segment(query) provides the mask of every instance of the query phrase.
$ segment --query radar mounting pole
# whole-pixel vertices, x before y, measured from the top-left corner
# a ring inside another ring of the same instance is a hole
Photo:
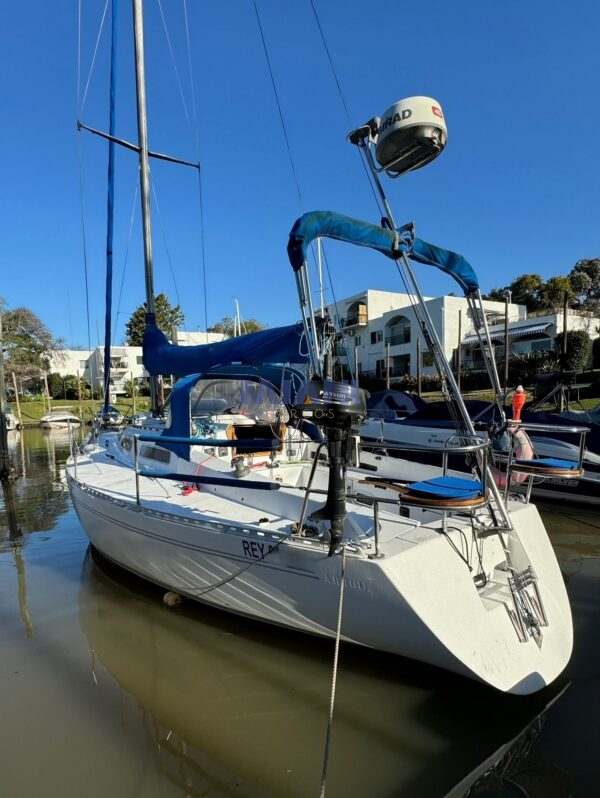
[[[140,173],[140,189],[144,252],[146,304],[146,326],[156,323],[156,311],[154,289],[152,239],[149,160],[145,73],[143,15],[142,0],[132,0],[134,35],[138,138]],[[153,415],[159,415],[161,411],[159,396],[159,377],[151,374],[150,379],[151,407]]]
[[[381,134],[381,119],[375,118],[348,134],[349,142],[358,147],[379,198],[384,214],[382,224],[392,230],[397,229],[392,210],[378,173],[383,171],[391,177],[397,177],[407,171],[411,171],[428,163],[439,154],[445,145],[445,126],[443,135],[434,129],[440,125],[429,120],[422,128],[419,143],[416,139],[411,143],[418,146],[406,147],[402,150],[403,142],[391,139],[392,147],[396,146],[399,152],[388,151],[389,160],[377,170],[369,145],[374,135]],[[455,417],[458,430],[472,436],[476,435],[475,430],[452,369],[447,359],[437,331],[414,272],[405,253],[401,251],[396,261],[398,270],[410,294],[412,307],[434,360],[448,392],[449,406]],[[473,310],[477,309],[482,318],[483,336],[480,329],[476,312],[473,319],[482,349],[484,345],[483,337],[490,342],[489,330],[482,303],[481,293],[478,289],[476,299],[471,291],[466,300]],[[512,529],[512,522],[488,467],[486,467],[490,488],[506,529]],[[492,356],[489,370],[497,401],[501,391],[495,362]],[[392,129],[402,115],[396,114],[383,122],[386,127],[391,123]],[[429,98],[412,98],[425,101],[429,102]],[[397,110],[394,106],[385,113]],[[476,309],[475,298],[480,305]],[[402,102],[397,104],[401,111]],[[442,114],[438,107],[440,119]],[[433,128],[433,138],[430,132]]]
[[[322,246],[321,239],[320,236],[317,240],[317,254],[318,268],[319,286],[320,308],[321,318],[324,318],[325,314],[324,305],[324,289],[323,280],[322,257]]]

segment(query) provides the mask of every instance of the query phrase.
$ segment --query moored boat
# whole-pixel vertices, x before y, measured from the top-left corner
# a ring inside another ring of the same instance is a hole
[[[296,277],[303,323],[202,347],[180,347],[170,344],[156,325],[153,284],[147,130],[144,100],[142,2],[134,0],[140,177],[144,240],[147,313],[143,360],[150,379],[152,414],[160,415],[159,375],[182,374],[172,391],[164,424],[156,430],[130,427],[120,433],[104,432],[67,461],[66,475],[75,510],[92,543],[106,558],[163,588],[253,619],[413,658],[479,680],[502,691],[525,695],[542,689],[560,675],[571,654],[573,629],[568,599],[557,561],[535,505],[500,494],[489,468],[489,442],[477,436],[451,374],[445,371],[451,404],[459,419],[460,435],[454,451],[471,457],[471,471],[467,478],[454,478],[440,467],[431,479],[407,482],[391,476],[374,480],[352,470],[360,423],[366,414],[366,396],[356,385],[333,380],[335,329],[328,319],[314,317],[306,260],[309,246],[320,236],[372,248],[408,270],[408,258],[438,267],[458,280],[478,313],[481,297],[476,275],[464,258],[416,238],[413,225],[396,226],[389,211],[385,225],[373,225],[329,212],[315,212],[299,218],[291,230],[287,253]],[[429,98],[411,98],[383,129],[377,152],[389,154],[400,141],[408,168],[416,168],[439,153],[446,142],[442,110]],[[425,318],[434,357],[439,359],[440,344]],[[404,124],[405,119],[421,120],[414,130]],[[406,129],[398,139],[396,121]],[[416,113],[403,113],[412,101]],[[277,382],[269,368],[279,368]],[[370,124],[360,130],[371,137]],[[385,167],[394,170],[398,158]]]
[[[44,415],[40,418],[40,426],[44,429],[57,429],[66,430],[80,426],[81,422],[79,417],[65,409],[56,409]]]

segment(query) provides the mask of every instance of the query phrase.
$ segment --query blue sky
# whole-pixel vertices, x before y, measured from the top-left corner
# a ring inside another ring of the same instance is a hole
[[[547,276],[568,271],[578,258],[600,255],[599,60],[600,6],[594,2],[492,0],[415,3],[385,0],[370,5],[354,0],[315,0],[354,122],[358,124],[402,97],[418,94],[435,96],[445,110],[449,131],[447,151],[428,168],[387,184],[398,221],[415,220],[419,236],[464,254],[475,266],[484,288],[500,285],[526,270]],[[298,318],[294,283],[285,252],[288,231],[301,210],[330,209],[375,221],[377,213],[355,152],[345,141],[347,123],[314,22],[309,0],[258,0],[302,191],[302,204],[295,191],[251,0],[188,1],[204,187],[209,324],[232,312],[233,298],[238,296],[243,313],[274,325]],[[5,7],[0,52],[4,89],[0,112],[2,187],[0,293],[11,307],[26,304],[71,345],[87,343],[76,131],[77,0],[25,0]],[[161,213],[153,216],[157,288],[182,301],[188,330],[204,326],[198,202],[194,172],[154,162],[152,171]],[[151,148],[194,158],[194,136],[184,114],[156,0],[146,0],[146,40]],[[102,329],[106,198],[106,143],[79,133],[83,159],[92,341]],[[400,290],[394,270],[386,260],[331,243],[327,252],[338,298],[367,287]],[[117,103],[117,129],[122,137],[136,138],[130,1],[120,0]],[[123,270],[137,170],[135,154],[117,153],[116,295]],[[108,125],[108,24],[101,42],[82,118],[95,127]],[[124,321],[144,296],[139,214],[137,204],[116,339],[122,339]],[[181,0],[162,0],[188,106],[191,102]],[[83,0],[82,81],[85,85],[104,0]],[[419,272],[426,294],[454,290],[444,276],[424,267]]]

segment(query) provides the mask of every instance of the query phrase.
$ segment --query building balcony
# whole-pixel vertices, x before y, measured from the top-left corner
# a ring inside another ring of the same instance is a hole
[[[385,340],[385,344],[392,346],[401,345],[410,343],[410,335],[408,336],[402,334],[400,335],[396,335],[386,336]]]
[[[340,319],[340,323],[343,329],[347,329],[353,327],[365,327],[368,323],[368,315],[366,310],[357,314],[349,315],[348,317]]]

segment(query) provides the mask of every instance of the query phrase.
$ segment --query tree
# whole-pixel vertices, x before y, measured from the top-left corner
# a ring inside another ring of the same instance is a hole
[[[5,368],[7,372],[13,371],[17,376],[24,377],[39,375],[40,371],[47,370],[51,353],[61,345],[60,339],[55,339],[51,333],[35,313],[26,307],[19,307],[14,309],[3,312],[2,320],[3,330],[3,341],[6,361]]]
[[[524,274],[512,281],[508,288],[512,294],[511,301],[517,304],[522,304],[526,306],[529,311],[538,310],[542,304],[542,294],[544,282],[540,275],[536,274]]]
[[[574,300],[575,295],[569,277],[560,276],[556,276],[549,279],[544,285],[541,292],[541,300],[542,306],[556,311],[563,306],[565,293],[568,301]]]
[[[54,372],[47,375],[49,393],[53,399],[60,399],[75,400],[79,398],[79,393],[77,375],[67,375],[63,376],[58,373]],[[85,386],[81,383],[82,398],[85,398]]]
[[[225,315],[220,321],[208,328],[208,332],[221,333],[228,337],[232,337],[234,333],[234,318]],[[242,320],[242,326],[243,334],[247,334],[260,331],[265,329],[265,325],[253,318]]]
[[[524,274],[514,279],[508,286],[501,288],[493,288],[484,298],[496,301],[504,301],[504,294],[507,290],[511,292],[511,300],[513,303],[525,305],[529,311],[537,310],[543,306],[543,297],[544,280],[539,274]]]
[[[567,331],[567,346],[566,357],[563,359],[561,354],[562,352],[564,333],[559,333],[555,338],[556,351],[561,361],[561,367],[563,371],[580,371],[586,368],[590,360],[592,349],[592,344],[589,334],[583,330]]]
[[[569,275],[570,281],[577,299],[578,307],[595,312],[600,312],[600,258],[578,260]]]
[[[129,379],[124,382],[125,396],[129,398],[132,398],[134,394],[139,395],[140,391],[138,378],[132,378],[134,379]]]
[[[173,336],[173,331],[183,323],[184,319],[184,314],[179,305],[173,306],[170,303],[168,298],[164,293],[160,293],[155,298],[157,326],[169,337]],[[126,325],[126,336],[127,344],[131,346],[141,346],[143,342],[143,338],[146,325],[146,304],[145,303],[135,309]]]

